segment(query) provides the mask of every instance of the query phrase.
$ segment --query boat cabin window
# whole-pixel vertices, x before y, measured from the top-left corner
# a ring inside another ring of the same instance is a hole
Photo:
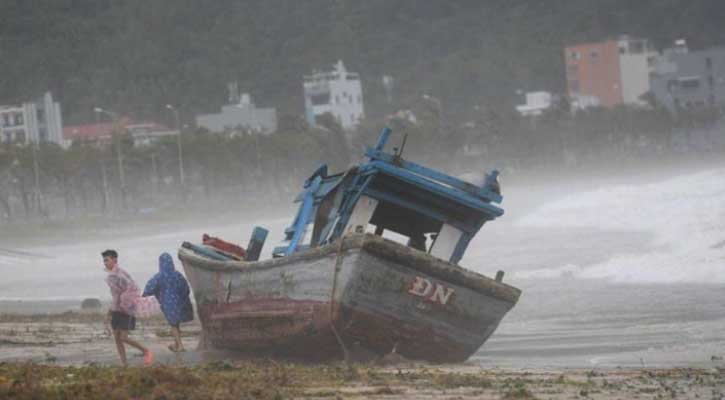
[[[463,233],[462,231],[451,225],[440,221],[414,209],[403,207],[389,202],[381,201],[363,195],[356,204],[347,225],[347,233],[372,233],[427,253],[441,259],[450,261]]]
[[[378,202],[377,206],[371,216],[369,222],[370,230],[376,234],[390,239],[416,249],[420,251],[429,252],[436,237],[442,226],[441,222],[422,213],[415,210],[403,207],[387,202]]]

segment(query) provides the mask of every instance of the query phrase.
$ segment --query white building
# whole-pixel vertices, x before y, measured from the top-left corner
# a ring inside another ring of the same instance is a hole
[[[618,42],[621,79],[622,99],[625,104],[643,106],[649,105],[641,96],[650,91],[650,74],[653,70],[655,60],[658,54],[648,40],[632,38],[626,35],[619,38]]]
[[[333,70],[328,72],[315,72],[311,75],[304,77],[305,113],[309,125],[316,125],[316,118],[328,112],[335,117],[345,130],[354,128],[364,116],[364,110],[361,83],[358,73],[347,72],[342,61],[338,61]]]
[[[277,116],[275,108],[257,108],[254,104],[249,94],[242,94],[239,98],[239,102],[235,104],[226,105],[222,107],[221,113],[201,115],[196,116],[196,120],[197,126],[205,128],[212,132],[218,133],[232,131],[240,127],[263,133],[274,133],[277,129]]]
[[[51,142],[60,145],[64,145],[61,110],[59,103],[54,101],[50,92],[46,92],[43,97],[33,102],[27,102],[20,105],[0,106],[0,140],[7,143]]]
[[[657,102],[664,106],[671,112],[676,114],[686,110],[690,110],[714,108],[719,109],[725,108],[725,47],[719,47],[690,51],[684,39],[680,39],[675,42],[675,47],[664,50],[662,56],[658,57],[650,81],[652,92]]]
[[[641,97],[650,91],[650,77],[657,54],[649,41],[624,35],[616,39],[610,39],[600,42],[578,44],[566,47],[564,54],[566,66],[567,91],[573,111],[595,106],[612,107],[623,104],[646,107],[647,103]]]
[[[544,91],[537,92],[526,92],[526,104],[516,106],[517,111],[523,116],[537,116],[541,114],[552,106],[552,97],[551,93]]]

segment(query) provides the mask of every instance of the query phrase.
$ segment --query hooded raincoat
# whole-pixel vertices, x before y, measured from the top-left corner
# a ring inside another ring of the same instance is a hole
[[[187,281],[182,274],[174,269],[174,265],[172,257],[167,253],[163,253],[159,258],[159,272],[150,279],[146,285],[142,296],[155,296],[161,306],[161,310],[170,325],[175,326],[183,322],[187,322],[193,320],[193,308],[189,297],[190,291]]]

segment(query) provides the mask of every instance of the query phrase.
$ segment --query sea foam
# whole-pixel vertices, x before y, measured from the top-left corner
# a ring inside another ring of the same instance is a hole
[[[522,278],[551,277],[555,275],[583,278],[604,278],[625,282],[673,283],[678,282],[725,283],[725,168],[677,177],[658,183],[613,185],[586,192],[576,193],[544,205],[517,221],[517,225],[522,227],[555,228],[576,227],[620,232],[624,231],[645,232],[653,235],[651,246],[640,253],[612,254],[610,260],[590,266],[564,266],[543,270],[527,271],[520,274]]]

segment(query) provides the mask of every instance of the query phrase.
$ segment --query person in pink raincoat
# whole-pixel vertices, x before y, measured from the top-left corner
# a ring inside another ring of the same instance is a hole
[[[151,351],[140,343],[128,337],[128,332],[135,329],[136,315],[149,315],[154,307],[152,303],[141,297],[139,289],[129,274],[118,266],[118,253],[114,250],[107,250],[102,253],[104,265],[107,273],[106,282],[111,290],[112,302],[109,309],[107,319],[111,326],[122,365],[127,366],[125,343],[143,352],[144,365],[152,365],[154,356]]]

